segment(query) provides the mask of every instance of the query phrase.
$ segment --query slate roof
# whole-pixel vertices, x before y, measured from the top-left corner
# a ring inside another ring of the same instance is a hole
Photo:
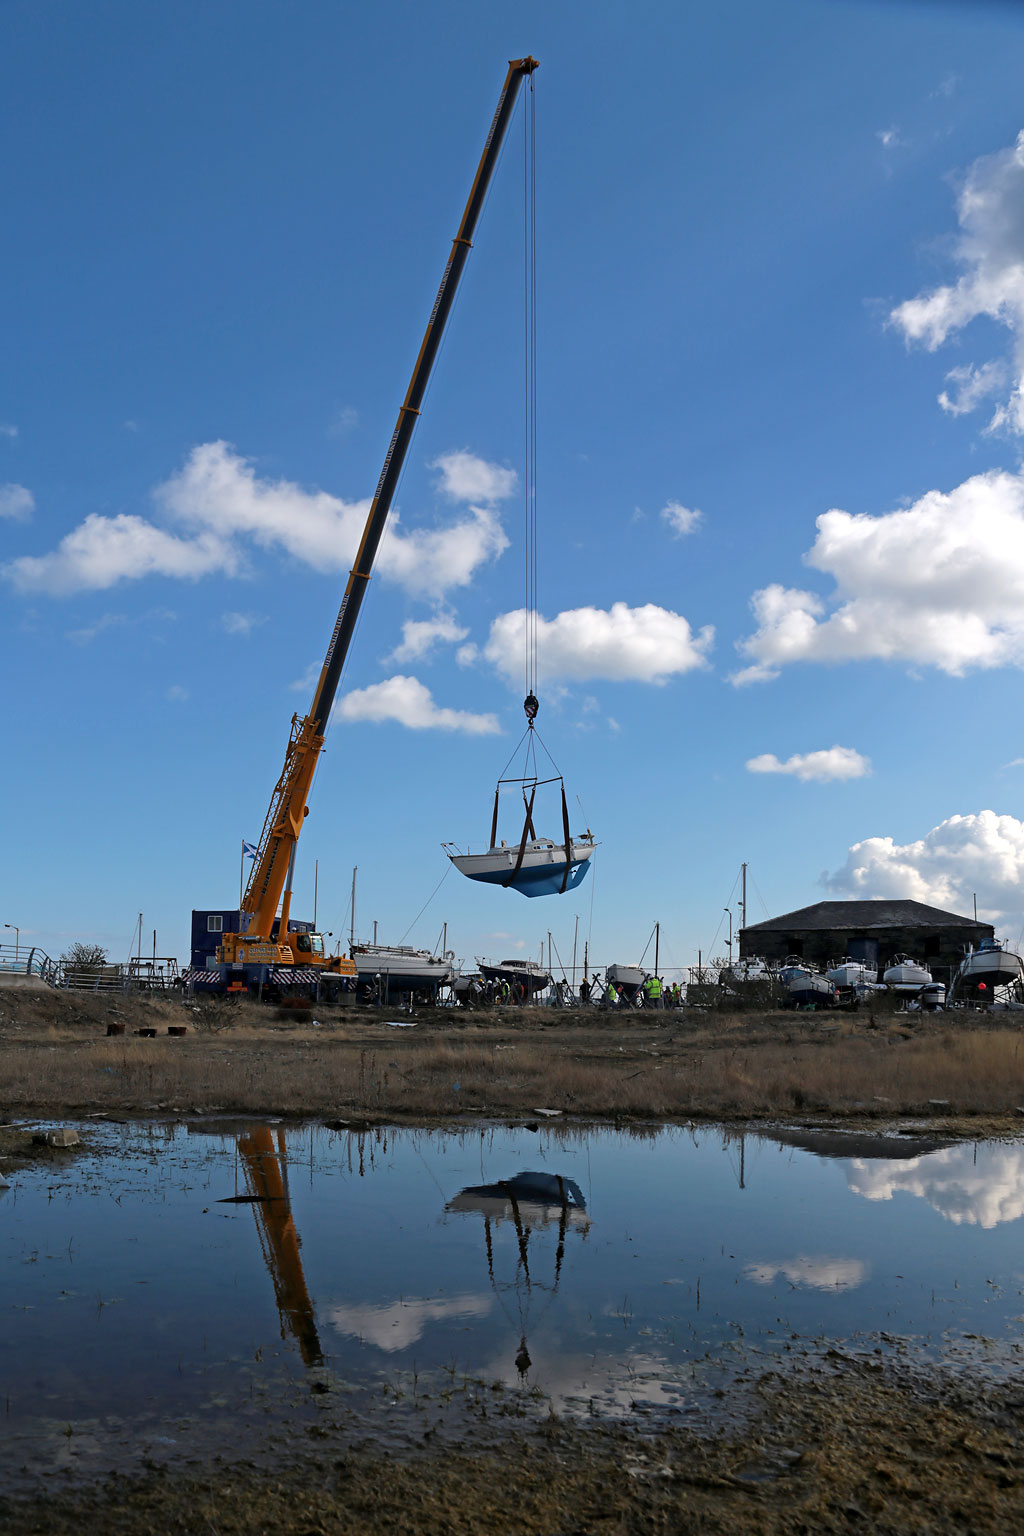
[[[981,929],[988,933],[993,932],[992,926],[909,899],[875,900],[823,901],[747,927],[746,934],[786,930],[831,930],[856,928],[913,927],[930,929],[948,927]]]

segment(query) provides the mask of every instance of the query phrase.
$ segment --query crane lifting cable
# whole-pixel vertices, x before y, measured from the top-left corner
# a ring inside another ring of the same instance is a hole
[[[590,829],[574,838],[571,832],[564,779],[536,731],[538,670],[537,415],[536,236],[536,148],[534,83],[531,73],[524,119],[525,154],[524,161],[525,520],[525,592],[524,623],[526,696],[524,706],[527,728],[497,782],[487,851],[474,854],[448,842],[442,846],[455,867],[470,879],[513,889],[529,897],[566,893],[585,879],[596,844]],[[561,805],[561,840],[537,837],[534,821],[538,793],[558,785]],[[516,843],[498,839],[499,807],[503,793],[521,795],[524,819]],[[522,748],[522,773],[509,775],[509,768]],[[538,745],[551,768],[548,772],[538,766]]]

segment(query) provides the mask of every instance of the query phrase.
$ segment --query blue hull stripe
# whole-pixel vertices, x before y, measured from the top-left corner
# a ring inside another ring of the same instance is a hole
[[[528,898],[561,893],[566,866],[564,862],[556,865],[546,865],[536,869],[521,869],[515,880],[508,888],[519,892]],[[590,863],[589,859],[571,866],[566,889],[571,890],[580,884],[589,870]],[[502,886],[508,880],[508,870],[501,870],[492,872],[466,875],[472,880]]]

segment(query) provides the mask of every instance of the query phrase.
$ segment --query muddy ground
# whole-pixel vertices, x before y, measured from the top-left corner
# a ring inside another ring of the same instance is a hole
[[[278,1012],[244,1004],[205,1004],[0,992],[0,1122],[0,1173],[27,1159],[77,1155],[33,1143],[25,1122],[35,1118],[261,1112],[363,1123],[509,1115],[528,1122],[543,1108],[567,1117],[784,1120],[822,1130],[912,1123],[937,1135],[1020,1135],[1024,1129],[1024,1035],[1006,1016],[768,1015],[608,1014],[511,1009],[484,1013]],[[399,1450],[314,1429],[307,1452],[270,1463],[206,1461],[91,1486],[54,1487],[33,1499],[0,1499],[0,1528],[6,1532],[239,1533],[526,1533],[752,1532],[1009,1532],[1024,1529],[1024,1385],[985,1385],[831,1351],[822,1361],[762,1377],[721,1404],[725,1420],[588,1425],[553,1418],[537,1425],[469,1423],[457,1440]]]
[[[1019,1385],[984,1391],[837,1356],[801,1373],[765,1376],[756,1384],[743,1428],[722,1432],[645,1425],[583,1427],[552,1419],[532,1429],[499,1431],[480,1423],[460,1443],[390,1455],[367,1443],[331,1443],[329,1436],[279,1465],[225,1464],[213,1453],[205,1465],[114,1479],[99,1487],[59,1489],[31,1500],[0,1499],[0,1526],[8,1536],[95,1531],[125,1536],[154,1532],[175,1536],[327,1536],[384,1531],[410,1536],[505,1536],[637,1536],[641,1533],[748,1533],[752,1536],[844,1532],[974,1533],[1007,1536],[1024,1526],[1024,1451],[1020,1430],[1024,1391]]]

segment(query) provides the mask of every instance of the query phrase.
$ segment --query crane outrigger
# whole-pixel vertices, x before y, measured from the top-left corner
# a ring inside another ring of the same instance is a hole
[[[454,241],[390,443],[308,714],[293,716],[283,769],[273,792],[242,902],[239,933],[224,933],[217,951],[218,968],[232,980],[266,980],[268,971],[291,967],[352,976],[355,968],[349,958],[325,955],[322,934],[288,932],[292,881],[297,843],[308,808],[308,797],[330,719],[331,711],[378,549],[436,357],[519,90],[539,64],[530,56],[511,61],[458,231]]]

